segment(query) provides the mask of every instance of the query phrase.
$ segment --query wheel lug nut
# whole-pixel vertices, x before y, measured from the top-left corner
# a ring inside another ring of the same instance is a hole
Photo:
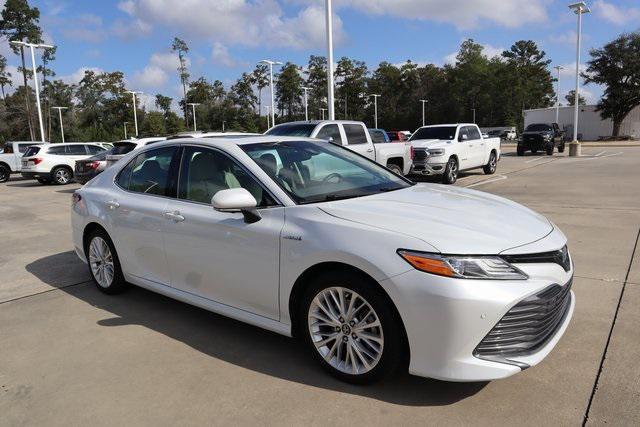
[[[334,329],[337,333],[338,332],[342,329],[341,328],[336,326]]]
[[[344,323],[344,318],[342,317],[339,318],[340,323]]]
[[[343,338],[343,342],[347,342],[348,341],[348,337],[344,336]]]
[[[349,324],[351,327],[355,326],[355,320],[354,322],[353,320],[349,322]]]
[[[353,339],[356,339],[357,337],[355,333],[353,333],[352,336]]]

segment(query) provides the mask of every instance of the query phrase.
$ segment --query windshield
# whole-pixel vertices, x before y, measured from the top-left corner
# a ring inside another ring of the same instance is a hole
[[[316,126],[315,124],[303,123],[294,123],[290,124],[284,124],[276,126],[272,128],[265,133],[266,135],[285,136],[306,137],[310,137],[311,133],[312,133]]]
[[[296,203],[303,204],[330,201],[358,197],[406,188],[412,185],[409,181],[394,174],[385,168],[344,148],[322,142],[299,141],[280,142],[239,145]]]
[[[117,155],[126,154],[134,150],[137,146],[137,144],[130,142],[115,142],[114,145],[113,151],[109,154]]]
[[[454,140],[456,131],[456,126],[438,126],[436,127],[424,127],[419,129],[411,136],[410,141],[419,140],[431,139],[444,140]]]
[[[545,132],[552,131],[552,127],[550,125],[544,124],[532,124],[528,126],[527,127],[525,131],[529,131],[538,132],[543,131]]]
[[[101,161],[106,160],[107,155],[118,154],[114,152],[118,149],[114,147],[113,149],[103,151],[87,159],[87,161]]]

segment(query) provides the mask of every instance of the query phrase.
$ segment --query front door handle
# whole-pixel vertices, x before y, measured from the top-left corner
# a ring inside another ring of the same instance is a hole
[[[369,152],[373,152],[375,150],[372,148],[370,148],[365,151]]]
[[[109,201],[107,201],[106,204],[109,208],[113,210],[119,208],[120,206],[120,205],[117,201],[113,200]]]
[[[163,213],[164,217],[171,220],[175,222],[181,222],[185,220],[184,216],[181,215],[179,211],[175,211],[173,212],[165,212]]]

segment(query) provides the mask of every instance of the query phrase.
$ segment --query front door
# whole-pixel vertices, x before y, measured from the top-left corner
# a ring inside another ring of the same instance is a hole
[[[183,153],[180,177],[178,183],[178,198],[169,202],[166,209],[168,216],[165,228],[165,245],[172,286],[183,291],[275,320],[279,320],[279,250],[280,234],[284,224],[284,208],[277,205],[274,199],[258,182],[253,176],[223,152],[209,148],[196,146],[186,146]],[[257,200],[261,220],[248,224],[241,213],[228,213],[215,211],[209,202],[218,190],[245,187]]]
[[[375,161],[375,151],[373,143],[367,138],[367,130],[362,124],[342,124],[347,140],[347,145],[349,149],[370,159]]]

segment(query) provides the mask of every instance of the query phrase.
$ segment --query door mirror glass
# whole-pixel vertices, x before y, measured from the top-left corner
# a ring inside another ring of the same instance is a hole
[[[465,141],[467,141],[469,138],[467,134],[461,134],[459,138],[459,140],[460,142]]]
[[[213,197],[211,203],[214,209],[221,212],[242,212],[247,223],[251,223],[259,221],[262,218],[256,209],[257,202],[253,195],[250,192],[243,188],[231,188],[233,189],[219,190]]]

